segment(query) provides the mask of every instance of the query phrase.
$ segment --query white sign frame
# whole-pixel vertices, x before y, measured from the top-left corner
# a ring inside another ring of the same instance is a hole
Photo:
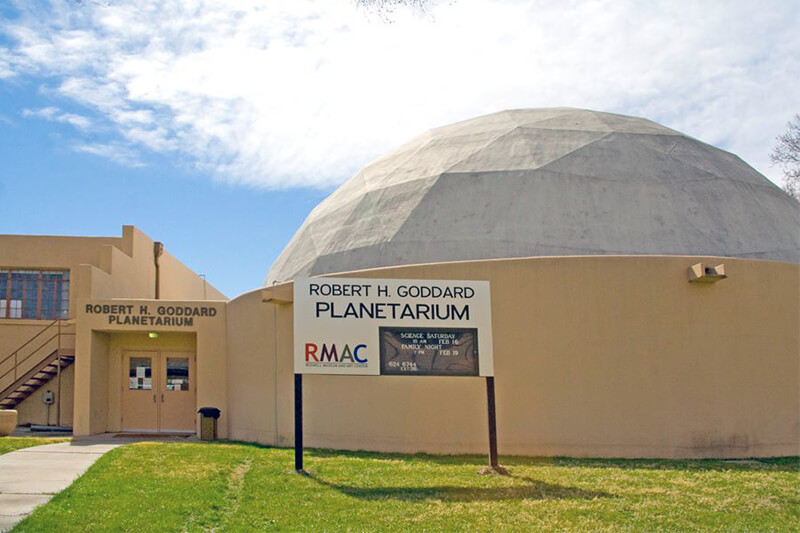
[[[478,376],[489,377],[494,376],[490,285],[488,281],[460,280],[343,278],[315,277],[294,279],[294,370],[296,374],[381,375],[379,327],[450,328],[477,329]]]

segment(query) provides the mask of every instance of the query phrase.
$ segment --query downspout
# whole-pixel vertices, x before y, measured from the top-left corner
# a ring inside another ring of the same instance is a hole
[[[154,242],[154,254],[155,276],[155,299],[160,299],[160,272],[159,257],[163,254],[164,248],[163,243],[159,242]]]
[[[278,385],[278,327],[278,322],[277,318],[278,310],[278,305],[273,302],[273,389],[274,399],[273,403],[274,407],[274,411],[273,415],[274,419],[274,446],[280,446],[279,428]],[[279,280],[273,281],[273,285],[279,283]]]

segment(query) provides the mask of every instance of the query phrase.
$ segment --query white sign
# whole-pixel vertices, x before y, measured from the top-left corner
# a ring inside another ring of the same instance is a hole
[[[490,288],[488,281],[423,280],[327,278],[299,278],[294,281],[294,333],[295,373],[308,374],[493,376]]]

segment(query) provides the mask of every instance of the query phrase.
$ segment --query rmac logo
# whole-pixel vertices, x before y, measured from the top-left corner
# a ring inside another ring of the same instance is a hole
[[[358,344],[351,350],[349,344],[345,344],[340,352],[335,343],[328,344],[324,343],[320,346],[315,343],[305,343],[305,359],[306,363],[322,362],[339,363],[347,363],[366,364],[368,361],[368,356],[364,353],[367,348],[367,344]]]

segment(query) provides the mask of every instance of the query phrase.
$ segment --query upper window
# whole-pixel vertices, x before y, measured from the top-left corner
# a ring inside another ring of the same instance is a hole
[[[53,320],[59,318],[68,318],[69,306],[69,271],[41,270],[29,270],[0,270],[0,318],[8,318]]]

